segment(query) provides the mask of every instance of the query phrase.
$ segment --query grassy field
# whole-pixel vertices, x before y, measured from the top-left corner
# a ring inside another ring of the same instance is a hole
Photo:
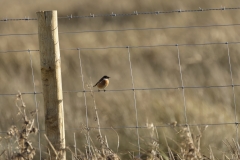
[[[235,155],[228,150],[232,147],[225,144],[228,140],[232,145],[239,144],[231,140],[236,138],[236,125],[232,124],[218,125],[205,125],[209,124],[216,124],[233,123],[239,119],[239,87],[234,87],[235,103],[232,86],[227,87],[197,88],[185,88],[186,113],[185,109],[182,89],[140,90],[136,91],[136,105],[138,112],[139,126],[147,126],[147,128],[139,130],[141,150],[143,155],[154,149],[164,157],[171,157],[167,152],[175,154],[179,153],[183,158],[187,159],[181,149],[192,144],[188,129],[178,125],[186,123],[186,119],[189,124],[203,124],[198,127],[190,127],[195,147],[196,155],[206,156],[212,159],[216,158],[223,159],[223,155]],[[88,85],[96,82],[104,75],[111,76],[109,90],[128,89],[132,88],[131,77],[129,65],[129,53],[130,51],[135,88],[174,88],[182,86],[179,66],[178,51],[180,56],[183,84],[188,87],[205,86],[226,86],[232,84],[229,62],[229,53],[234,84],[240,84],[240,75],[238,71],[240,58],[239,53],[240,44],[227,44],[195,45],[150,47],[138,48],[116,48],[96,50],[81,50],[81,57],[85,84]],[[59,36],[61,52],[63,91],[82,91],[82,84],[77,50],[63,50],[73,48],[92,48],[114,46],[147,46],[163,44],[200,44],[214,42],[239,42],[240,29],[238,25],[225,26],[164,29],[135,30],[112,32],[87,32],[68,34],[63,32],[69,32],[105,30],[115,30],[131,28],[152,28],[236,24],[240,22],[238,15],[240,10],[223,10],[219,11],[175,13],[152,15],[124,16],[116,17],[59,19]],[[0,7],[0,19],[21,18],[27,17],[36,18],[36,12],[42,10],[57,10],[59,16],[101,14],[144,12],[182,10],[205,8],[238,7],[240,2],[217,0],[209,1],[205,0],[197,1],[184,0],[162,1],[112,1],[106,0],[99,2],[74,0],[70,2],[64,1],[51,1],[43,0],[38,2],[13,0],[4,2]],[[94,97],[88,92],[87,101],[89,126],[97,127],[96,117],[93,100],[95,100],[101,127],[116,127],[136,126],[133,92],[131,90],[118,92],[95,92]],[[0,53],[0,94],[33,92],[32,74],[29,56],[29,52],[11,52],[7,53]],[[84,152],[86,141],[82,125],[86,125],[86,113],[83,92],[77,93],[64,93],[64,102],[66,137],[66,145],[73,150],[75,132],[77,148]],[[129,159],[133,152],[135,157],[138,153],[136,129],[101,129],[102,135],[107,137],[109,148],[123,159]],[[1,138],[12,125],[21,126],[21,117],[17,116],[18,110],[15,105],[16,95],[11,96],[0,96],[0,107],[1,111],[0,124]],[[0,51],[38,49],[38,34],[25,36],[0,36]],[[0,34],[38,33],[38,25],[36,21],[14,21],[0,22]],[[40,69],[39,52],[30,52],[32,58],[35,82],[37,92],[42,92]],[[42,94],[37,94],[37,101],[39,108],[39,121],[41,133],[41,150],[46,151],[46,140],[44,136],[44,111]],[[35,110],[34,95],[23,94],[27,112]],[[90,135],[95,147],[99,148],[103,145],[97,140],[98,130],[91,130]],[[38,148],[37,136],[32,136],[33,147]],[[39,159],[39,152],[37,148],[35,158]],[[5,139],[0,149],[6,148]],[[167,127],[156,127],[152,126],[169,126]],[[157,147],[152,144],[157,142]],[[201,141],[198,147],[199,137]]]

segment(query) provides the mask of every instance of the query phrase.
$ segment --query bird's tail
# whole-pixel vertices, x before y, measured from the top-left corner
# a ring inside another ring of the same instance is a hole
[[[92,87],[94,87],[99,83],[97,83]]]

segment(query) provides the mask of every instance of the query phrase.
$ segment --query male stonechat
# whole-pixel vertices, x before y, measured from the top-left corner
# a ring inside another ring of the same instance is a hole
[[[111,77],[109,77],[105,75],[105,76],[102,77],[93,87],[97,86],[99,89],[103,89],[105,92],[105,88],[108,86],[109,82],[109,78]]]

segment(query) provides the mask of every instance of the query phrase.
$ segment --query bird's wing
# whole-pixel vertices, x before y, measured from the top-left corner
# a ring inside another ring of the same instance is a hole
[[[100,82],[98,82],[92,87],[94,87]]]
[[[99,84],[102,80],[102,78],[93,86],[94,87],[98,85],[96,84]]]

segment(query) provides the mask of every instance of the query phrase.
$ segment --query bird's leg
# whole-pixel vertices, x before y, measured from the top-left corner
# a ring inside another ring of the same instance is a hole
[[[98,89],[98,92],[100,92],[100,89]]]
[[[104,88],[104,93],[106,91]]]

